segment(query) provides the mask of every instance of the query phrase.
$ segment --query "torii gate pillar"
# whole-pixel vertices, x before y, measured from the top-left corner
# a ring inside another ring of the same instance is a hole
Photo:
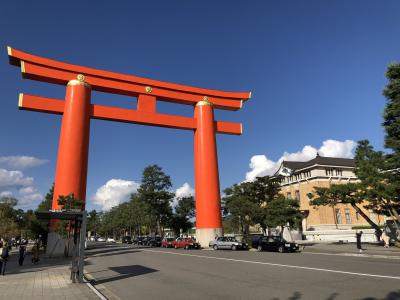
[[[209,241],[214,239],[216,235],[221,236],[223,233],[221,217],[220,192],[219,181],[218,162],[216,140],[216,132],[213,108],[212,103],[205,99],[197,103],[195,109],[195,118],[197,122],[197,127],[194,133],[194,149],[196,208],[196,238],[203,247],[208,247]]]
[[[84,81],[84,75],[79,75],[77,80],[72,80],[68,82],[66,91],[65,104],[61,127],[55,182],[52,209],[59,209],[61,208],[57,201],[59,196],[73,193],[75,198],[79,199],[85,202],[86,194],[88,156],[90,121],[90,100],[91,86]]]

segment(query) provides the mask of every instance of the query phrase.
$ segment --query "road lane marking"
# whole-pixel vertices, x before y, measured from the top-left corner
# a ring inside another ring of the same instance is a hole
[[[395,259],[399,260],[400,258],[400,256],[381,255],[375,254],[347,253],[331,253],[317,252],[313,252],[303,251],[300,253],[305,254],[314,254],[321,255],[340,256],[348,256],[352,257],[369,258],[378,258],[391,259]]]
[[[400,277],[384,275],[371,274],[365,273],[352,272],[336,270],[319,268],[308,267],[292,265],[281,264],[265,262],[253,261],[244,260],[227,258],[208,256],[190,254],[173,252],[142,249],[142,251],[149,252],[169,254],[176,255],[194,257],[200,258],[220,260],[238,262],[265,265],[280,267],[309,270],[325,272],[345,274],[352,275],[368,277],[373,277],[400,280]]]

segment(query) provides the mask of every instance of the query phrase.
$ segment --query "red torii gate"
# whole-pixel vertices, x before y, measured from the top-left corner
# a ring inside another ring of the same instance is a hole
[[[222,227],[220,207],[220,194],[216,137],[216,133],[242,135],[242,123],[214,121],[214,108],[228,110],[238,110],[252,95],[248,92],[228,92],[194,87],[159,81],[69,64],[37,56],[8,47],[8,53],[10,64],[21,67],[23,78],[67,86],[65,100],[55,99],[23,94],[19,94],[19,109],[63,115],[60,137],[52,209],[60,208],[57,202],[59,196],[74,193],[75,197],[85,201],[87,174],[90,118],[188,130],[194,130],[194,153],[196,216],[196,235],[202,246],[207,247],[209,240],[222,233]],[[90,104],[91,90],[137,97],[137,110],[94,104]],[[194,106],[194,118],[156,113],[156,100]]]

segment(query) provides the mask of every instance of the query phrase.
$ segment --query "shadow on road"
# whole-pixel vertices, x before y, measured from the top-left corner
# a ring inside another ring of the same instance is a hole
[[[109,277],[96,280],[92,283],[96,285],[114,281],[122,280],[128,278],[147,274],[157,272],[159,271],[157,270],[139,265],[128,265],[130,266],[126,266],[112,267],[108,269],[110,270],[119,274],[120,275],[111,276]]]

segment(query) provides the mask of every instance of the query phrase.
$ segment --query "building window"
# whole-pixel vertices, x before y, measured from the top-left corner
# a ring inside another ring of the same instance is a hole
[[[300,194],[299,190],[296,190],[295,193],[295,198],[298,203],[300,203]]]
[[[342,176],[342,170],[337,170],[339,169],[335,170],[336,176]]]
[[[335,211],[337,224],[342,224],[342,220],[341,211],[339,208],[336,208]]]
[[[291,199],[291,192],[288,192],[287,195],[287,199]]]
[[[351,224],[351,220],[350,209],[348,208],[345,209],[345,214],[346,224]]]
[[[326,175],[329,176],[333,176],[333,169],[326,169]]]
[[[360,220],[359,219],[360,215],[359,217],[359,212],[356,211],[356,220]]]

